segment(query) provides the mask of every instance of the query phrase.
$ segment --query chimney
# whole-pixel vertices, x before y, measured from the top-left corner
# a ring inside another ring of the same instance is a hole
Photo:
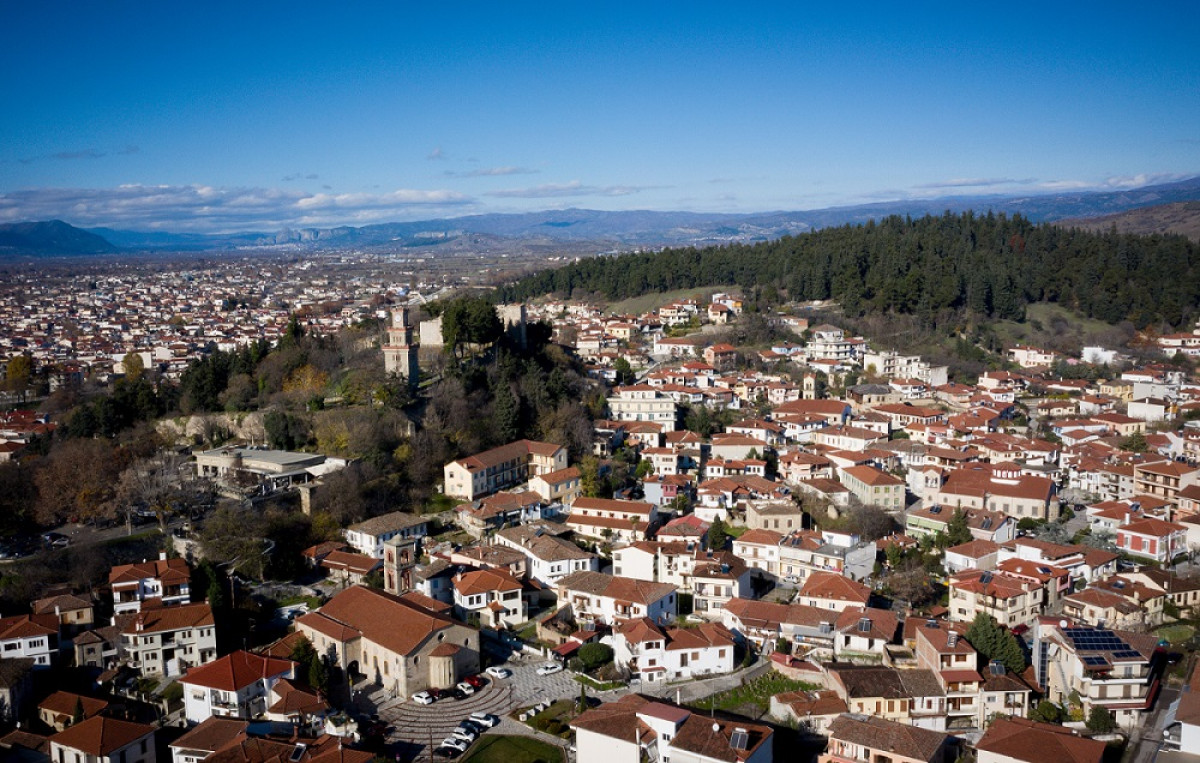
[[[166,551],[160,551],[159,553],[159,557],[158,557],[160,561],[166,561],[167,559],[167,555]]]
[[[144,630],[144,614],[139,613],[136,622],[136,631],[140,632]]]

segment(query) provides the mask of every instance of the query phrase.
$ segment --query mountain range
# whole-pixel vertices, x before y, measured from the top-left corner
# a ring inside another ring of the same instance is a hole
[[[80,229],[59,221],[0,225],[0,254],[62,255],[67,254],[102,254],[117,251],[219,251],[282,247],[304,250],[335,250],[356,249],[389,252],[419,251],[425,256],[473,251],[538,253],[560,251],[579,253],[647,247],[706,245],[769,240],[813,229],[867,221],[893,215],[920,216],[970,210],[1023,215],[1033,221],[1089,225],[1092,218],[1182,202],[1200,201],[1200,177],[1176,182],[1115,191],[1092,191],[1017,196],[985,195],[913,199],[812,210],[740,214],[570,209],[516,214],[491,214],[357,227],[303,228],[215,235],[117,230],[108,228]],[[1186,236],[1197,212],[1194,205],[1155,217],[1157,229],[1170,230],[1181,225]]]

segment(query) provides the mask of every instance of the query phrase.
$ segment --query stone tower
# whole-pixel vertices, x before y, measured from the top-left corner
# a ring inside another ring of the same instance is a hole
[[[418,352],[420,347],[413,339],[413,328],[409,319],[409,311],[406,306],[391,312],[391,324],[387,329],[387,337],[383,347],[385,371],[388,375],[394,374],[407,380],[410,386],[415,387],[419,380]]]

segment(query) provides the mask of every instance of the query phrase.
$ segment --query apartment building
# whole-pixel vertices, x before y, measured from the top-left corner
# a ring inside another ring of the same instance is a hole
[[[522,484],[532,477],[560,471],[567,468],[567,452],[564,447],[556,444],[526,440],[520,440],[449,463],[444,466],[444,491],[446,495],[472,501],[490,494]]]
[[[128,663],[145,674],[177,675],[194,666],[205,664],[216,657],[216,630],[211,607],[206,602],[171,606],[144,606],[122,629],[122,651]]]
[[[969,622],[981,613],[989,615],[1002,625],[1009,628],[1028,623],[1041,612],[1044,601],[1044,588],[1038,583],[1002,573],[982,570],[965,570],[949,577],[949,603],[950,617],[955,620]]]

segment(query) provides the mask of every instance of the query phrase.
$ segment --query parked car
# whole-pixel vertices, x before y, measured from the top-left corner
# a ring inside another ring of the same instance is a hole
[[[455,700],[461,700],[466,699],[469,695],[464,691],[460,688],[456,687],[456,688],[452,690],[452,695]]]
[[[457,747],[439,746],[433,752],[434,756],[442,758],[451,759],[456,758],[463,753]]]
[[[70,538],[63,534],[55,532],[44,533],[42,538],[46,545],[55,548],[62,548],[70,545]]]
[[[428,705],[435,702],[435,698],[429,691],[421,691],[412,695],[412,700],[417,703],[423,705]]]
[[[788,575],[783,578],[783,582],[790,585],[798,585],[800,581],[799,582],[799,578],[793,575]]]
[[[500,720],[497,716],[488,713],[480,712],[475,712],[469,717],[469,721],[483,728],[492,728],[499,724]]]
[[[473,727],[466,724],[461,724],[455,728],[451,734],[453,738],[464,741],[469,744],[474,742],[479,737],[479,732]]]
[[[430,689],[429,692],[436,700],[446,699],[454,697],[455,693],[455,689]]]
[[[461,753],[466,751],[469,747],[469,743],[460,739],[451,736],[443,740],[439,746],[455,749]]]
[[[477,690],[484,688],[487,682],[482,676],[475,674],[467,677],[463,679],[464,682],[470,685]]]
[[[552,663],[546,663],[540,666],[536,670],[537,675],[550,675],[564,670],[561,664],[550,662]]]
[[[457,684],[456,688],[466,696],[471,696],[476,692],[476,688],[470,683],[465,680]]]
[[[492,677],[499,679],[506,679],[512,675],[512,670],[498,666],[492,666],[487,668],[485,672]]]

